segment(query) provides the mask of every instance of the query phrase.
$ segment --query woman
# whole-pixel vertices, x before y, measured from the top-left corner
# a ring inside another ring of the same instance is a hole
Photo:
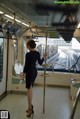
[[[43,54],[43,58],[41,60],[40,55],[38,51],[35,51],[36,45],[34,40],[29,40],[26,45],[28,46],[26,47],[30,50],[28,51],[30,52],[26,53],[25,61],[25,65],[24,66],[22,79],[24,79],[24,76],[26,76],[26,86],[27,90],[28,104],[28,109],[25,111],[28,113],[27,116],[30,117],[31,115],[34,111],[33,112],[32,98],[32,88],[35,80],[37,76],[37,71],[36,64],[37,60],[40,65],[43,63],[45,56],[46,58],[46,53]]]

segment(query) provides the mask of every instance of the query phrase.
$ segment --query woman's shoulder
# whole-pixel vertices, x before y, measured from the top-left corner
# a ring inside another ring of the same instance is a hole
[[[30,53],[28,52],[25,54],[28,55]]]
[[[27,51],[26,56],[33,55],[31,54],[39,55],[40,53],[39,52],[35,50],[35,51],[28,52]]]
[[[33,51],[31,51],[31,53],[38,54],[40,53],[36,50]]]
[[[34,52],[38,55],[41,54],[37,51]]]
[[[26,57],[29,56],[30,52],[27,52],[25,55]]]
[[[36,53],[40,53],[36,50],[35,51]]]

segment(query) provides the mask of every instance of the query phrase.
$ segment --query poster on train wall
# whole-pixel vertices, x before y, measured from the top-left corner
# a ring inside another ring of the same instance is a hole
[[[16,75],[21,75],[19,74],[23,72],[23,67],[19,61],[17,59],[14,66],[14,68]]]

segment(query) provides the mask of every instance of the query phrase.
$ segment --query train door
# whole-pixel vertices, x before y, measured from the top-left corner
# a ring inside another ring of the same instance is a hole
[[[7,40],[2,38],[0,38],[0,95],[2,95],[6,90],[6,72],[7,64],[6,66],[7,62],[6,64],[7,56]]]

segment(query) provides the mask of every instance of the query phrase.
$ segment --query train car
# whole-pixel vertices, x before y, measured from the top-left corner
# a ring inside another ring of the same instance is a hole
[[[26,119],[30,118],[35,119],[80,119],[80,111],[79,113],[80,104],[79,100],[80,96],[80,1],[78,0],[7,0],[9,1],[4,0],[0,0],[0,119]]]

